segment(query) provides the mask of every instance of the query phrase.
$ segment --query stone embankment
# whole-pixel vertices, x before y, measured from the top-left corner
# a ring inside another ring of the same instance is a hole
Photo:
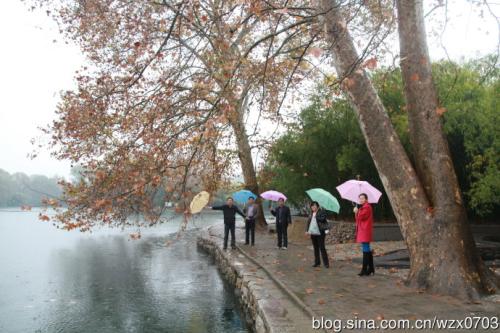
[[[221,227],[214,226],[201,232],[198,238],[198,245],[213,256],[223,276],[235,289],[240,298],[249,325],[258,333],[270,332],[281,333],[292,333],[313,332],[311,322],[314,315],[310,309],[267,270],[246,254],[244,250],[239,247],[233,250],[222,250]]]

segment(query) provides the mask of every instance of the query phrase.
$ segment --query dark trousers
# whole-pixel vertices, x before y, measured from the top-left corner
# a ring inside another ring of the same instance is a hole
[[[249,240],[251,239],[251,244],[254,245],[255,241],[255,219],[247,219],[245,225],[245,244],[249,244]]]
[[[276,225],[278,240],[278,247],[283,247],[281,246],[288,247],[288,242],[287,233],[288,223],[277,222]]]
[[[231,222],[233,223],[228,223],[224,225],[224,249],[228,248],[227,247],[228,239],[229,232],[231,232],[231,246],[234,247],[235,245],[235,222]]]
[[[311,238],[314,250],[315,261],[315,265],[319,265],[320,263],[320,251],[323,262],[324,265],[329,265],[328,257],[325,246],[325,234],[323,233],[320,235],[311,235]]]

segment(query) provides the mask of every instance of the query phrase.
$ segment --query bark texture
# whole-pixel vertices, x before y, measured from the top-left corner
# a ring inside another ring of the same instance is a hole
[[[415,156],[415,166],[430,203],[432,215],[431,239],[438,244],[419,251],[418,255],[425,264],[411,270],[410,281],[417,285],[423,284],[440,285],[444,281],[449,283],[449,293],[453,293],[452,289],[463,284],[463,290],[474,296],[476,290],[491,291],[495,286],[492,274],[485,266],[478,254],[468,221],[447,141],[443,132],[440,116],[445,110],[440,107],[432,75],[432,70],[427,45],[422,0],[398,0],[397,4],[401,65],[409,121],[410,137]],[[446,284],[439,289],[447,289]]]
[[[466,225],[465,216],[460,214],[446,218],[441,213],[436,215],[436,210],[432,208],[432,198],[428,196],[424,185],[428,186],[427,180],[422,181],[416,172],[405,151],[382,103],[371,81],[363,69],[358,66],[359,60],[358,54],[340,9],[335,1],[320,0],[325,34],[334,58],[334,64],[339,77],[345,78],[342,84],[344,90],[357,113],[360,126],[369,150],[388,195],[410,253],[411,270],[408,282],[413,286],[444,294],[449,294],[464,298],[477,298],[479,293],[492,288],[491,279],[482,277],[492,277],[487,271],[478,269],[482,264],[476,253],[474,243]],[[455,194],[447,200],[457,202]],[[447,202],[443,207],[448,207],[452,204]],[[448,181],[442,178],[441,182]]]
[[[259,194],[259,189],[256,172],[254,165],[247,133],[246,132],[244,120],[244,102],[240,102],[235,104],[237,105],[235,112],[228,117],[229,121],[235,135],[238,152],[238,158],[239,158],[245,185],[245,189],[249,190],[258,196],[256,202],[259,206],[260,212],[258,219],[258,226],[263,227],[267,225],[267,223],[264,217],[264,212]]]

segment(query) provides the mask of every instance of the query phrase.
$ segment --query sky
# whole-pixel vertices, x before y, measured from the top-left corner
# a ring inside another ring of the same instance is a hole
[[[43,174],[49,176],[69,176],[70,162],[56,160],[45,150],[41,151],[36,159],[32,160],[26,157],[35,147],[29,142],[34,138],[38,138],[42,142],[46,141],[38,128],[47,126],[55,117],[55,111],[60,91],[76,87],[73,78],[75,71],[85,62],[76,45],[65,44],[58,31],[57,25],[42,11],[31,12],[21,0],[5,0],[0,2],[0,68],[0,168],[12,173]],[[475,6],[476,0],[448,0],[448,14],[449,20],[441,38],[444,16],[443,11],[433,11],[433,26],[428,26],[430,58],[434,60],[446,58],[445,48],[451,59],[459,61],[478,57],[495,51],[498,44],[498,23],[484,7],[482,18],[479,10]],[[500,1],[491,1],[491,10],[500,18]],[[429,8],[437,0],[427,0],[425,5]]]

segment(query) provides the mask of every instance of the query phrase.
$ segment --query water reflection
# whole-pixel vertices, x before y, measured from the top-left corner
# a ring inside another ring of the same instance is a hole
[[[11,255],[7,260],[11,263],[0,269],[0,294],[11,302],[0,302],[0,331],[5,332],[175,332],[247,332],[230,286],[225,285],[211,259],[197,249],[194,235],[189,235],[165,249],[165,236],[148,235],[137,241],[129,241],[126,235],[116,233],[72,238],[71,242],[63,244],[49,237],[51,230],[38,234],[46,239],[24,247],[40,247],[39,251],[30,250],[18,253],[21,261],[16,264]],[[0,245],[5,235],[5,223],[16,223],[7,220],[0,211]],[[9,232],[18,231],[8,237],[20,237],[20,230],[13,228]],[[11,248],[16,242],[9,242]]]

